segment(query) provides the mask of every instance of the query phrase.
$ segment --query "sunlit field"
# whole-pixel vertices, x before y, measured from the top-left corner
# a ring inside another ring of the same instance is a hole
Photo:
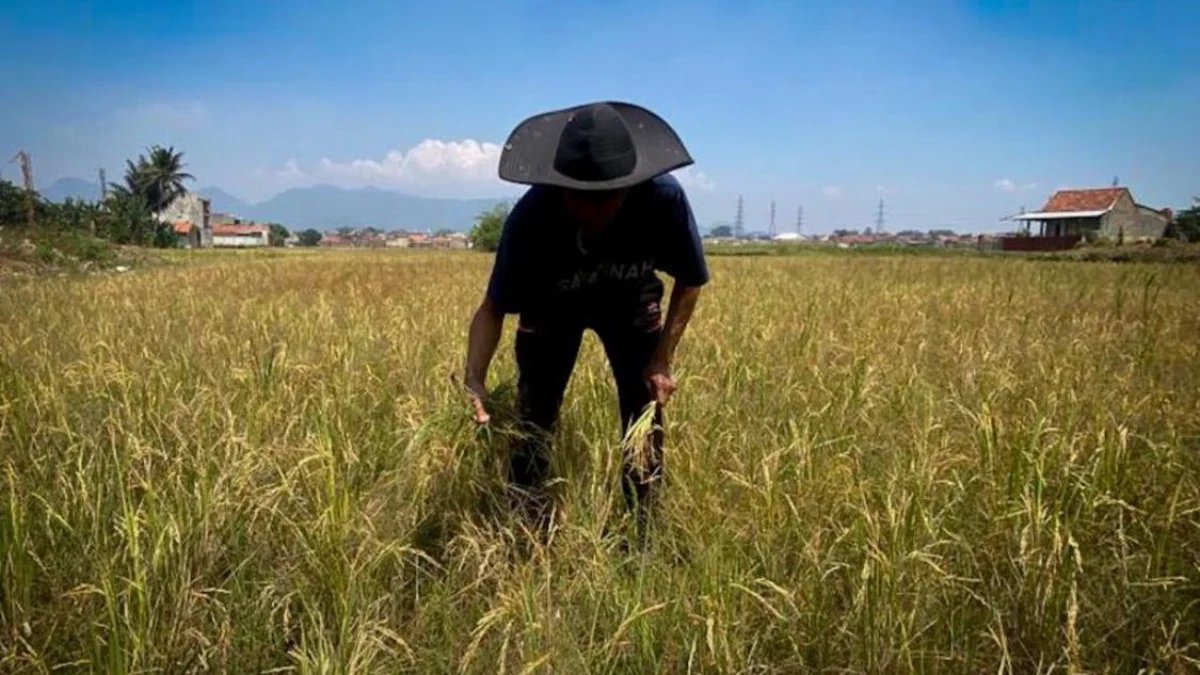
[[[616,392],[598,341],[589,334],[566,396],[553,466],[562,510],[547,542],[524,533],[501,495],[514,385],[511,318],[488,382],[496,390],[493,429],[479,433],[451,376],[462,371],[468,322],[486,282],[491,257],[477,252],[289,252],[272,255],[178,254],[180,265],[81,279],[54,279],[0,288],[0,672],[199,673],[1182,673],[1200,670],[1200,268],[1193,265],[1070,263],[972,257],[881,257],[841,255],[710,259],[714,276],[677,354],[678,392],[666,410],[668,481],[645,550],[625,545]]]

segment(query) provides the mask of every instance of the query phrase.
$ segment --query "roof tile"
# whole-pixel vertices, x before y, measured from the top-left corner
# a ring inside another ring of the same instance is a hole
[[[1127,188],[1113,187],[1109,188],[1068,190],[1060,190],[1054,193],[1040,211],[1044,212],[1064,212],[1105,210],[1109,209],[1123,193],[1128,193]]]
[[[269,228],[265,225],[229,225],[222,224],[218,225],[214,225],[212,229],[215,236],[233,236],[259,234],[267,232]]]

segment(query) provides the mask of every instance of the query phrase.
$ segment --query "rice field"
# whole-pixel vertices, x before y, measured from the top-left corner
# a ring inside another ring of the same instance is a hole
[[[451,375],[462,372],[468,322],[486,282],[491,257],[473,252],[292,252],[179,256],[185,264],[85,279],[55,279],[0,288],[0,673],[29,673],[1180,673],[1200,671],[1200,270],[1192,265],[1102,264],[997,259],[828,255],[710,259],[714,275],[676,357],[678,391],[666,410],[666,487],[646,548],[623,546],[616,394],[599,343],[588,334],[564,403],[553,464],[561,510],[550,538],[533,538],[503,506],[502,492],[514,380],[510,319],[488,382],[495,390],[494,427],[481,433]]]

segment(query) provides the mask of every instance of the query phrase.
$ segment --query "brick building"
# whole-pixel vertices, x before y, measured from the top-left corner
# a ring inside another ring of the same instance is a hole
[[[1162,237],[1172,218],[1170,209],[1156,209],[1137,203],[1127,187],[1111,187],[1095,189],[1061,190],[1055,192],[1040,210],[1015,216],[1014,220],[1030,223],[1031,237],[1023,238],[1043,241],[1029,241],[1021,248],[1028,248],[1043,244],[1048,248],[1062,248],[1072,246],[1083,238],[1092,236],[1113,240],[1135,241]]]

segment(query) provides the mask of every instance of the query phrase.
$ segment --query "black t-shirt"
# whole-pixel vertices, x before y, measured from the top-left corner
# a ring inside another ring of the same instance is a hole
[[[560,191],[552,187],[536,186],[529,189],[512,209],[505,224],[487,290],[489,296],[503,313],[520,313],[568,307],[585,308],[592,304],[610,307],[660,298],[663,286],[655,271],[663,271],[684,286],[703,286],[710,278],[694,216],[684,191],[676,179],[666,174],[632,187],[611,224],[599,236],[597,241],[584,243],[578,238],[579,228],[569,221]]]

